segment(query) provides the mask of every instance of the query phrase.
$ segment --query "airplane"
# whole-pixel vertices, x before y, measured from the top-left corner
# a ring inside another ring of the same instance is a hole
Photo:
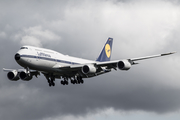
[[[117,70],[117,68],[121,70],[128,70],[130,69],[132,65],[138,64],[136,61],[147,59],[164,56],[176,53],[172,52],[155,55],[143,57],[128,59],[126,59],[110,61],[112,50],[113,38],[109,37],[102,50],[98,58],[94,61],[70,56],[61,54],[61,53],[48,49],[31,46],[22,46],[19,51],[15,54],[14,58],[19,65],[23,67],[23,69],[7,69],[3,68],[4,71],[8,72],[7,75],[8,79],[12,81],[17,81],[20,79],[24,81],[28,81],[32,80],[34,76],[38,77],[39,76],[41,72],[45,77],[50,87],[55,85],[55,79],[63,79],[59,82],[63,85],[68,85],[70,80],[72,84],[83,84],[84,82],[83,78],[88,78],[93,77],[110,72],[113,70],[111,69]]]

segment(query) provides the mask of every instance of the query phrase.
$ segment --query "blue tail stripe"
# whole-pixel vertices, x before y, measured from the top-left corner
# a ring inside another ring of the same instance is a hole
[[[103,50],[102,50],[100,55],[99,56],[96,61],[102,62],[106,61],[110,61],[112,50],[113,38],[108,38],[108,39],[105,45],[104,46]]]

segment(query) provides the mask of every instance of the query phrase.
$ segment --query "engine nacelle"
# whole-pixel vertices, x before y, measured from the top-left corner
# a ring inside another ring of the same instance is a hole
[[[18,71],[16,70],[14,70],[7,73],[7,75],[8,79],[12,81],[18,81],[19,80]]]
[[[19,73],[20,80],[21,79],[25,81],[28,81],[32,79],[32,75],[29,73],[27,73],[23,71]]]
[[[82,71],[85,75],[86,74],[96,73],[97,70],[95,66],[91,64],[87,65],[85,65],[82,67]]]
[[[122,70],[129,70],[131,67],[131,63],[127,60],[121,60],[123,61],[119,61],[117,64],[118,68]]]

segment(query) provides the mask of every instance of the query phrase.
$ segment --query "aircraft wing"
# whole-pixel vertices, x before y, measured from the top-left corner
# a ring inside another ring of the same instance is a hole
[[[96,61],[92,63],[81,64],[77,64],[66,66],[56,65],[52,68],[59,69],[69,71],[80,71],[82,70],[84,66],[89,66],[89,70],[92,66],[95,67],[97,69],[96,73],[102,72],[102,71],[106,72],[112,69],[118,70],[116,69],[118,68],[122,70],[129,70],[131,66],[131,65],[138,64],[137,62],[136,64],[136,61],[148,59],[153,58],[160,57],[173,54],[176,52],[168,52],[170,53],[166,53],[155,55],[150,56],[135,58],[130,59],[118,60],[112,61],[100,62]]]
[[[3,68],[3,71],[7,72],[15,70],[13,69],[9,69]]]
[[[3,68],[3,71],[8,72],[16,70],[16,71],[21,72],[19,71],[24,71],[24,69],[9,69]]]
[[[130,59],[133,61],[135,61],[147,59],[158,57],[160,57],[173,54],[177,52],[168,52],[170,53],[166,53],[155,55],[143,57]]]
[[[128,62],[132,65],[137,64],[139,64],[134,62],[137,61],[148,59],[159,57],[160,57],[173,54],[177,52],[168,52],[170,53],[165,53],[156,55],[148,56],[136,58],[126,59],[124,60],[126,64]],[[116,60],[116,61],[101,62],[96,63],[97,66],[103,67],[107,67],[107,69],[111,69],[112,68],[116,69],[118,66],[117,67],[118,62],[122,62],[120,60]]]

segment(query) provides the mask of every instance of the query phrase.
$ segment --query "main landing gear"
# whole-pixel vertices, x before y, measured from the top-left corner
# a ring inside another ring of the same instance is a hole
[[[63,85],[68,85],[69,84],[68,79],[70,79],[71,83],[74,84],[83,84],[84,83],[84,79],[83,81],[81,76],[76,76],[72,78],[64,77],[64,81],[63,79],[60,83]],[[55,86],[55,82],[53,81],[55,81],[55,77],[54,76],[48,77],[50,76],[46,76],[47,81],[50,87],[53,86]]]
[[[47,77],[46,78],[48,82],[50,87],[53,86],[55,86],[54,80],[55,82],[55,77],[49,77],[51,78]]]
[[[62,85],[68,85],[69,83],[68,82],[68,78],[63,78],[65,79],[60,82]]]
[[[72,78],[74,79],[70,78],[72,84],[83,84],[84,82],[85,81],[81,79],[83,78],[79,76],[76,77]],[[61,81],[61,84],[64,85],[68,85],[69,83],[68,82],[68,78],[63,78],[65,79]]]

